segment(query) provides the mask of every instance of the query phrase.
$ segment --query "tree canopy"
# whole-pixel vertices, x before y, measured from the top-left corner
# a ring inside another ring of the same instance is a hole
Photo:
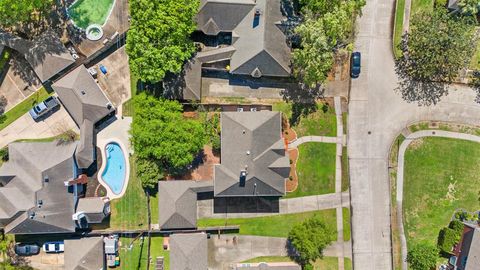
[[[447,84],[452,82],[458,76],[461,69],[468,67],[477,40],[475,32],[475,24],[471,17],[449,15],[445,10],[438,10],[415,13],[410,23],[410,31],[403,36],[400,46],[403,55],[396,61],[396,70],[401,80],[399,90],[406,101],[415,101],[422,105],[434,104],[439,101],[441,97],[447,93]]]
[[[133,0],[129,2],[131,20],[131,24],[128,32],[126,49],[129,57],[130,70],[139,77],[142,81],[149,82],[157,82],[162,80],[167,72],[177,73],[181,71],[184,61],[191,57],[195,50],[194,42],[189,38],[191,33],[196,29],[194,17],[198,11],[199,4],[199,0],[160,0],[156,1],[144,0]]]
[[[296,253],[295,260],[303,266],[306,266],[323,256],[323,250],[334,240],[335,230],[334,230],[326,225],[319,216],[315,216],[294,226],[289,233],[288,238]]]
[[[19,23],[23,23],[28,22],[32,19],[32,14],[37,11],[42,11],[49,7],[53,4],[53,0],[0,0],[0,27],[7,28],[18,25]]]
[[[435,268],[437,259],[439,254],[438,249],[433,245],[428,243],[420,242],[422,243],[414,244],[409,250],[407,256],[407,260],[410,269],[415,270],[430,270]]]
[[[365,0],[337,0],[333,1],[319,0],[301,0],[300,2],[304,16],[304,22],[296,28],[295,32],[300,37],[301,41],[300,48],[294,50],[293,55],[293,59],[294,75],[308,87],[313,88],[325,82],[334,63],[335,53],[341,48],[346,46],[350,41],[349,39],[352,35],[355,18],[365,3]]]
[[[183,169],[193,161],[194,157],[203,147],[206,141],[206,136],[203,126],[199,121],[184,119],[182,113],[182,107],[177,101],[173,101],[161,99],[142,93],[141,93],[134,97],[135,114],[131,130],[132,140],[136,155],[140,161],[139,166],[139,177],[146,183],[152,183],[147,180],[153,178],[160,169],[173,173],[177,172]],[[158,180],[161,175],[153,180]],[[154,166],[158,165],[158,169]]]

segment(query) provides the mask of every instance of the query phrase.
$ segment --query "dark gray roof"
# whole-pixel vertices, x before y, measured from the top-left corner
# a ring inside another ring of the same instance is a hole
[[[182,70],[180,74],[175,74],[171,73],[167,74],[163,82],[163,94],[165,98],[198,101],[201,99],[201,68],[202,64],[197,58],[193,58],[184,65]]]
[[[205,233],[194,233],[190,234],[174,234],[170,236],[170,269],[175,270],[206,270],[208,266],[207,265],[207,237]]]
[[[115,110],[112,105],[110,109],[106,107],[110,104],[110,102],[93,78],[88,72],[84,65],[77,68],[66,75],[52,85],[53,88],[68,111],[79,127],[80,127],[85,119],[90,121],[94,124]]]
[[[0,169],[0,177],[4,186],[0,188],[0,197],[3,201],[0,205],[0,219],[8,220],[5,228],[5,232],[16,234],[29,234],[52,233],[72,232],[76,229],[72,217],[74,210],[74,194],[69,192],[63,181],[71,180],[75,177],[74,172],[74,163],[73,154],[77,143],[69,143],[59,144],[55,142],[48,143],[13,143],[9,145],[9,160]],[[39,200],[43,201],[42,206],[38,205]],[[48,182],[43,181],[48,177]],[[36,214],[31,218],[32,213]]]
[[[459,257],[457,261],[457,265],[459,270],[477,270],[480,263],[480,228],[473,226],[467,225],[466,229],[464,232],[462,243],[461,252]],[[466,260],[466,264],[464,266],[463,264]]]
[[[284,141],[281,135],[281,116],[280,112],[263,111],[259,112],[222,112],[221,117],[221,164],[214,167],[214,195],[219,197],[232,196],[283,196],[285,192],[285,179],[289,177],[290,164]],[[248,171],[243,186],[240,180],[242,170]]]
[[[242,270],[246,269],[251,270],[301,270],[301,267],[297,264],[293,262],[281,262],[277,263],[273,262],[265,263],[266,262],[263,262],[259,263],[247,263],[237,264],[236,268],[234,269],[238,270]]]
[[[0,30],[0,44],[11,48],[12,49],[17,51],[24,56],[42,82],[46,81],[71,65],[75,62],[71,55],[53,31],[47,31],[34,41],[32,42]]]
[[[281,11],[281,0],[258,0],[254,1],[228,0],[204,0],[197,16],[198,28],[206,34],[215,35],[221,31],[228,32],[232,32],[233,40],[232,45],[235,49],[231,57],[230,66],[232,74],[263,76],[290,76],[291,70],[290,66],[291,58],[291,51],[287,43],[286,37],[279,25],[284,18]],[[255,14],[258,9],[262,13],[258,17]]]
[[[233,31],[252,9],[255,5],[254,0],[202,0],[200,8],[196,18],[198,29],[208,35],[217,35],[220,31],[229,32]]]
[[[452,10],[458,10],[459,8],[458,4],[459,0],[448,0],[448,4],[447,7]]]
[[[203,63],[216,62],[224,60],[230,59],[234,52],[235,52],[235,48],[232,46],[228,46],[226,47],[222,47],[209,50],[205,50],[197,53],[196,58],[197,59],[201,61]]]
[[[89,168],[91,164],[95,161],[95,144],[94,123],[86,118],[80,126],[80,140],[77,148],[75,152],[75,155],[77,163],[80,168]]]
[[[105,266],[104,247],[103,237],[88,237],[88,238],[65,240],[64,243],[65,252],[64,250],[65,258],[65,270],[97,270],[104,269]]]
[[[197,224],[197,192],[205,192],[213,190],[213,186],[211,181],[186,181],[177,180],[173,181],[160,181],[159,184],[158,194],[159,198],[158,202],[159,206],[159,220],[160,228],[164,230],[173,229],[185,229],[196,228]]]

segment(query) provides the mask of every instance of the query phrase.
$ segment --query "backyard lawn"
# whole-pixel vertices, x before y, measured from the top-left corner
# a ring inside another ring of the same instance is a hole
[[[150,265],[150,269],[155,269],[156,259],[158,257],[164,257],[164,270],[168,270],[170,265],[169,258],[169,251],[167,251],[163,250],[163,237],[151,237],[151,242],[150,253],[152,260]]]
[[[295,191],[287,193],[286,197],[288,198],[332,193],[335,192],[335,174],[336,152],[336,144],[321,143],[315,142],[303,143],[298,147],[299,155],[296,167],[298,178],[298,186]]]
[[[112,212],[111,216],[110,225],[111,229],[145,229],[148,227],[147,216],[147,199],[140,181],[136,176],[136,170],[133,156],[130,160],[130,176],[127,189],[123,197],[119,199],[112,200],[111,205]]]
[[[310,135],[327,136],[336,136],[336,117],[333,105],[331,106],[324,105],[324,103],[318,103],[316,111],[307,115],[303,115],[297,116],[297,119],[291,119],[295,118],[292,107],[292,103],[278,102],[273,104],[272,109],[274,111],[280,111],[284,113],[288,118],[290,123],[295,123],[291,126],[296,132],[298,137]]]
[[[148,253],[147,249],[148,243],[147,244],[148,239],[147,237],[139,238],[134,241],[131,249],[128,249],[128,247],[135,238],[134,234],[130,237],[120,237],[121,245],[119,249],[120,265],[119,270],[129,270],[146,269],[146,265],[148,261],[147,257]]]
[[[319,215],[332,230],[336,231],[336,214],[335,209],[327,209],[329,210],[316,211],[294,214],[276,215],[272,216],[249,218],[236,218],[222,219],[224,218],[216,219],[198,219],[198,227],[220,226],[233,225],[239,225],[240,229],[239,234],[248,235],[270,236],[275,237],[287,237],[290,230],[296,224],[315,215]]]
[[[85,29],[91,24],[96,24],[103,25],[105,22],[109,14],[115,0],[76,0],[68,9],[69,15],[74,22],[76,26]]]
[[[19,118],[29,111],[34,105],[44,100],[48,97],[54,93],[48,93],[45,88],[42,87],[34,93],[2,115],[0,115],[0,131],[6,127]]]
[[[338,258],[336,257],[325,257],[322,259],[317,260],[314,264],[315,270],[338,270]],[[243,262],[241,263],[249,263],[270,262],[288,262],[292,261],[289,257],[281,256],[265,256],[261,257],[257,257]],[[350,259],[349,258],[345,258],[344,262],[345,262],[344,266],[345,270],[351,270],[352,268],[352,263]]]
[[[425,138],[411,143],[406,152],[405,158],[404,201],[404,221],[407,240],[409,244],[414,242],[425,241],[436,244],[439,231],[443,227],[447,226],[453,214],[455,209],[461,208],[471,211],[479,210],[479,196],[480,176],[478,172],[478,165],[480,161],[480,144],[468,141],[444,138]]]

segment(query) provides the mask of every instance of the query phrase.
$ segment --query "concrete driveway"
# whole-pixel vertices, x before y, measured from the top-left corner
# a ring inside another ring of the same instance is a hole
[[[354,49],[362,53],[362,73],[358,79],[352,80],[349,107],[348,132],[348,151],[350,162],[350,183],[352,211],[353,264],[355,270],[388,270],[392,268],[390,217],[390,196],[388,166],[388,157],[390,146],[397,135],[410,123],[426,120],[453,122],[476,125],[480,116],[480,105],[475,103],[475,93],[466,86],[452,86],[449,96],[444,97],[436,106],[421,107],[416,104],[405,102],[394,90],[398,83],[394,68],[391,38],[391,25],[395,0],[367,0],[367,4],[359,21],[359,28]]]
[[[71,129],[78,133],[80,133],[75,123],[62,105],[61,108],[41,121],[35,122],[28,113],[28,112],[4,129],[0,131],[0,147],[3,147],[12,142],[21,139],[36,139],[52,137],[63,133]]]
[[[64,268],[64,255],[63,253],[55,254],[48,254],[42,251],[37,255],[28,257],[27,260],[29,262],[29,266],[33,267],[34,269],[43,270],[63,270]]]
[[[8,110],[25,99],[27,97],[36,91],[41,85],[37,78],[28,82],[27,82],[19,76],[16,72],[13,67],[8,67],[8,70],[2,82],[0,82],[0,96],[4,96],[7,101],[7,105],[5,110]]]

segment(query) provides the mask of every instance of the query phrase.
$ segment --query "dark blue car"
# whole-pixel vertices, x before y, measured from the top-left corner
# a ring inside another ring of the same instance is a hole
[[[353,52],[351,58],[351,70],[350,74],[352,78],[358,78],[360,74],[361,68],[361,53],[359,52]]]

